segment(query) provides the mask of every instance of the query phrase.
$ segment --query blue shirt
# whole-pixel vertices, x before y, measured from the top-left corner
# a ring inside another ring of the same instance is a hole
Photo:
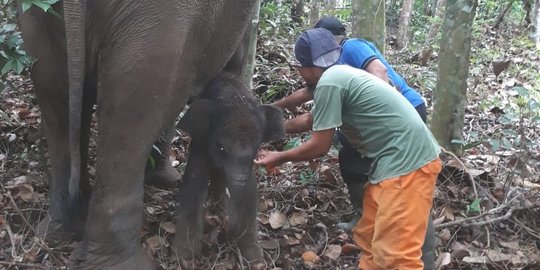
[[[424,103],[424,101],[419,93],[408,85],[405,81],[388,63],[373,43],[362,39],[349,39],[342,44],[342,53],[338,63],[349,65],[353,67],[365,70],[371,61],[378,58],[384,65],[386,67],[388,76],[391,81],[406,99],[415,107]]]

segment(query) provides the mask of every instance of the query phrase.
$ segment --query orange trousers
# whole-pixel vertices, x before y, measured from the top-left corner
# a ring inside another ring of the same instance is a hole
[[[431,208],[437,175],[441,170],[441,160],[437,158],[419,169],[403,176],[387,179],[377,184],[368,183],[364,190],[363,211],[362,217],[353,230],[353,238],[362,251],[358,267],[367,270],[420,270],[424,268],[421,259],[421,248],[424,241],[427,228],[428,218]]]

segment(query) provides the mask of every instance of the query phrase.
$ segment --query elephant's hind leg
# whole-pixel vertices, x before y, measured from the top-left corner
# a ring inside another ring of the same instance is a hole
[[[69,139],[69,128],[68,91],[64,27],[62,21],[50,13],[46,13],[35,6],[25,12],[21,12],[20,22],[26,50],[33,57],[37,59],[31,69],[31,75],[41,111],[43,129],[46,140],[51,166],[51,175],[49,193],[49,206],[47,214],[40,222],[36,230],[37,236],[50,240],[63,240],[70,241],[82,237],[86,215],[84,208],[85,202],[77,202],[73,205],[68,205],[68,184],[70,173],[70,149],[66,143]],[[81,142],[81,163],[86,165],[87,157],[89,119],[91,112],[91,100],[86,100],[87,105],[83,110],[84,117],[81,128],[81,134],[83,138]],[[86,166],[83,166],[81,188],[89,189]],[[55,10],[59,12],[59,5],[55,5]]]

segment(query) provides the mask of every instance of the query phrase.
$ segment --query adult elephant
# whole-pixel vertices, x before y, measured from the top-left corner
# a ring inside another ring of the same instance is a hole
[[[75,232],[84,236],[74,254],[74,269],[153,269],[153,263],[141,248],[138,232],[142,224],[143,181],[145,165],[153,144],[162,130],[167,130],[183,108],[189,96],[203,87],[222,70],[235,51],[248,24],[255,0],[176,0],[166,1],[144,0],[64,0],[62,4],[55,4],[54,9],[63,19],[34,7],[21,14],[21,25],[26,51],[37,59],[31,71],[42,115],[51,163],[52,182],[50,192],[48,218],[39,225],[40,232],[47,230],[62,234]],[[85,201],[89,193],[88,174],[86,169],[89,125],[94,104],[97,105],[98,131],[97,160],[95,166],[95,183],[87,208]]]

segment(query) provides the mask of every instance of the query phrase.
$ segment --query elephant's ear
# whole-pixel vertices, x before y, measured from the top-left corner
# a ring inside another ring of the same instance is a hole
[[[211,114],[218,104],[214,101],[203,99],[199,99],[192,103],[187,111],[183,116],[178,123],[178,127],[182,130],[186,132],[193,138],[195,137],[200,138],[205,137],[208,132],[209,124],[209,119]]]
[[[264,115],[265,119],[264,124],[265,124],[264,128],[263,139],[264,142],[281,139],[285,137],[284,121],[283,116],[283,111],[275,106],[269,105],[259,105],[259,111]]]

